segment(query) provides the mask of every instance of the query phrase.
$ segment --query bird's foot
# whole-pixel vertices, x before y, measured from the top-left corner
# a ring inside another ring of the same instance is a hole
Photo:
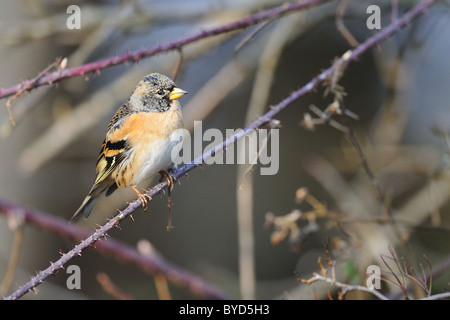
[[[162,182],[164,178],[167,182],[168,188],[169,193],[173,190],[174,182],[176,182],[176,178],[170,173],[170,168],[167,172],[163,170],[159,172],[161,176],[160,177],[159,182]]]
[[[147,208],[147,205],[149,201],[152,201],[152,196],[151,198],[148,194],[139,192],[135,186],[130,186],[137,195],[139,200],[141,201],[144,212]]]

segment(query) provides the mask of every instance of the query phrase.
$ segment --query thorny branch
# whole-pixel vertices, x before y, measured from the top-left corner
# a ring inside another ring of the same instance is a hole
[[[29,90],[45,85],[50,85],[63,79],[78,76],[85,76],[91,73],[96,73],[105,68],[131,62],[135,63],[144,58],[150,57],[160,53],[178,50],[182,47],[202,39],[222,34],[241,29],[283,16],[290,13],[313,7],[320,4],[331,1],[332,0],[309,0],[307,1],[295,2],[282,5],[277,7],[262,11],[238,20],[215,27],[200,31],[190,36],[177,40],[145,49],[128,52],[119,56],[110,57],[75,67],[46,74],[35,81],[31,80],[27,80],[15,85],[5,88],[0,88],[0,99],[12,95],[25,88]]]
[[[198,167],[207,159],[235,144],[240,139],[251,131],[259,128],[268,123],[278,114],[302,96],[312,91],[320,84],[329,79],[337,72],[343,72],[335,66],[344,66],[360,57],[371,48],[409,24],[421,14],[438,0],[424,0],[400,17],[396,21],[380,31],[353,50],[348,51],[332,65],[299,89],[274,106],[265,114],[245,128],[190,163],[175,171],[173,175],[177,180],[190,171]],[[200,32],[190,37],[153,48],[144,50],[133,54],[129,53],[120,57],[108,59],[101,64],[97,62],[81,66],[81,70],[76,68],[65,70],[58,80],[76,74],[84,69],[84,73],[94,71],[122,61],[131,61],[160,52],[174,49],[207,36],[231,31],[261,22],[270,17],[288,12],[295,6],[304,8],[306,4],[318,4],[325,1],[311,1],[300,4],[295,3],[279,7],[253,15],[230,24]],[[142,205],[137,199],[125,209],[68,252],[62,255],[60,259],[38,274],[6,299],[18,299],[28,292],[34,289],[48,277],[54,274],[76,255],[106,236],[109,231]],[[162,181],[146,193],[153,198],[167,187],[167,181]],[[0,97],[5,97],[20,89],[23,84],[0,91]],[[51,80],[44,77],[37,85]]]
[[[109,239],[105,241],[96,242],[95,249],[102,253],[131,264],[151,275],[160,274],[179,287],[186,288],[206,298],[217,299],[228,299],[228,295],[196,276],[171,263],[153,251],[147,250],[147,254],[140,253],[134,248],[130,246],[113,239]],[[74,224],[69,223],[64,219],[33,209],[21,206],[12,202],[0,199],[0,213],[3,214],[11,221],[23,220],[22,224],[27,223],[55,233],[64,238],[72,239],[76,241],[87,238],[90,232]]]

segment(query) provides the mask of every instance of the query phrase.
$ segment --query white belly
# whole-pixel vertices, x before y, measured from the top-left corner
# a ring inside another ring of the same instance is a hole
[[[146,150],[142,154],[144,160],[142,165],[136,173],[131,181],[131,185],[136,185],[145,180],[149,179],[153,177],[159,173],[159,171],[167,169],[172,163],[171,154],[173,147],[178,143],[168,140],[160,140],[157,142],[146,146]]]

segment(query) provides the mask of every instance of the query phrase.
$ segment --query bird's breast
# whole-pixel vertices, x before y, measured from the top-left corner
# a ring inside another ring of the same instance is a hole
[[[160,171],[165,169],[172,163],[171,156],[172,149],[178,143],[171,141],[170,137],[173,132],[183,126],[181,112],[179,108],[172,108],[166,112],[141,112],[130,115],[130,119],[124,123],[123,131],[126,135],[127,143],[132,146],[128,158],[129,161],[124,161],[118,171],[116,182],[119,187],[125,187],[137,184],[154,176]]]

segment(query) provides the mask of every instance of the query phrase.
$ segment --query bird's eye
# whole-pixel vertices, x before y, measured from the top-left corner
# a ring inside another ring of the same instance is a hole
[[[157,93],[157,95],[163,96],[162,95],[164,94],[164,90],[160,89]]]

